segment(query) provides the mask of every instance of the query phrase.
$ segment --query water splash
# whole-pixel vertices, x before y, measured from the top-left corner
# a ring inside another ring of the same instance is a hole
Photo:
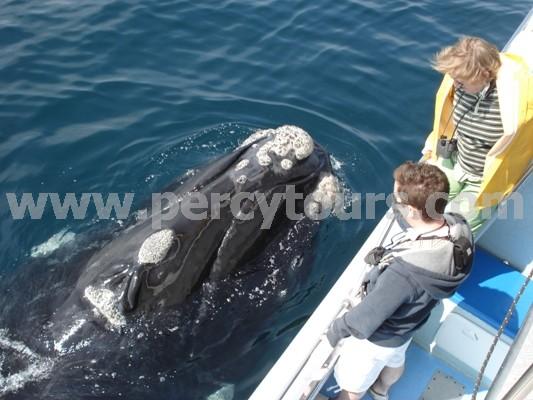
[[[54,348],[59,354],[64,354],[70,351],[64,346],[74,334],[85,324],[86,320],[82,318],[78,320],[64,333],[60,339],[54,342]]]
[[[54,365],[53,360],[39,355],[34,352],[22,342],[10,339],[6,329],[0,329],[0,348],[3,356],[0,360],[0,397],[11,392],[16,392],[29,382],[33,382],[41,380],[48,376]],[[5,354],[10,354],[19,362],[7,365]],[[23,365],[17,370],[12,370],[12,365]]]
[[[39,245],[32,247],[31,252],[31,257],[34,258],[40,257],[44,257],[50,254],[64,245],[71,242],[75,239],[75,233],[69,232],[66,227],[52,236],[45,242]]]
[[[223,386],[215,392],[209,395],[206,400],[233,400],[235,392],[235,385],[231,384],[226,384]]]

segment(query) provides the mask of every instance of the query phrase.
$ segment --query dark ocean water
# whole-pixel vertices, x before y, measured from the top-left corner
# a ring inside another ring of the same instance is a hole
[[[429,59],[439,48],[466,34],[481,36],[503,47],[532,5],[530,1],[312,1],[67,1],[0,1],[0,275],[8,281],[19,274],[20,265],[31,263],[36,272],[24,275],[35,296],[48,290],[41,275],[51,264],[30,256],[74,237],[68,244],[72,252],[80,250],[75,241],[83,232],[118,229],[119,221],[98,221],[92,209],[85,220],[56,220],[49,209],[40,221],[11,219],[5,193],[74,192],[135,193],[134,209],[176,177],[234,148],[253,130],[290,124],[304,128],[332,154],[337,172],[346,188],[354,192],[389,192],[392,169],[406,159],[416,159],[432,121],[433,97],[441,77],[429,67]],[[194,357],[187,360],[188,367],[167,368],[165,379],[141,379],[136,371],[126,369],[114,380],[102,380],[98,368],[85,369],[83,361],[77,361],[87,385],[82,392],[88,397],[112,398],[120,393],[131,398],[141,389],[143,398],[204,398],[209,383],[235,384],[235,399],[247,398],[357,251],[377,221],[372,219],[342,222],[331,218],[322,225],[299,275],[290,277],[297,282],[286,287],[288,299],[257,310],[241,320],[256,319],[244,333],[228,323],[219,334],[238,347],[226,347],[223,341],[208,353],[217,362],[197,362]],[[7,309],[31,314],[31,299],[12,294],[0,298],[0,318]],[[0,322],[12,341],[28,335]],[[194,348],[202,332],[191,332],[186,345]],[[166,348],[156,345],[150,356],[156,360]],[[233,318],[238,309],[217,317]],[[385,205],[378,206],[378,217],[385,211]],[[54,234],[67,232],[63,239]]]

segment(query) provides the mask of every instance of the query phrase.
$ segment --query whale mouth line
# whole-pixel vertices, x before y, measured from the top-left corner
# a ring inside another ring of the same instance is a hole
[[[8,393],[16,392],[28,383],[39,381],[47,377],[54,366],[54,362],[52,359],[38,355],[22,342],[14,340],[10,338],[6,329],[0,329],[0,397]],[[11,355],[10,359],[9,365],[6,358]]]

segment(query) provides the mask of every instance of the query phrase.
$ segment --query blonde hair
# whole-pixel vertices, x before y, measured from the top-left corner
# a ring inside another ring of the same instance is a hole
[[[477,81],[485,78],[482,73],[487,70],[490,80],[494,80],[501,65],[499,51],[496,46],[478,37],[464,37],[452,46],[446,47],[436,54],[433,61],[433,68],[442,73],[446,73],[451,75],[456,79],[460,79],[470,81]]]

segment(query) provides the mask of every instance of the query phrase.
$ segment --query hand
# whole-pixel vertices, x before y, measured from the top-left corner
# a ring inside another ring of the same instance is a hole
[[[339,342],[342,338],[337,334],[335,332],[333,328],[333,325],[326,331],[327,341],[332,348],[336,347]]]
[[[425,162],[429,160],[432,156],[432,151],[430,150],[427,150],[423,151],[423,156],[422,154],[421,162]]]

